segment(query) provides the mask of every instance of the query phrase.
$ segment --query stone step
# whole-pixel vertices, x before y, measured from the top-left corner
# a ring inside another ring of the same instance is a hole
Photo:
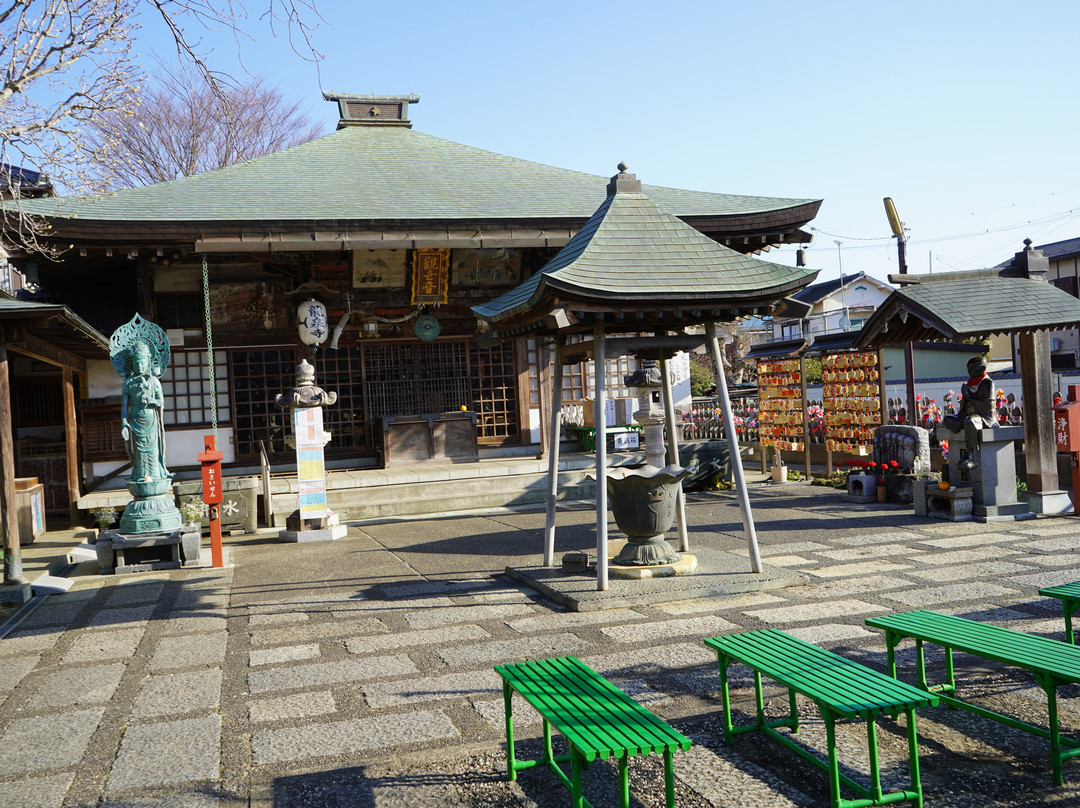
[[[452,480],[434,480],[359,487],[336,487],[328,490],[328,504],[344,520],[355,520],[541,504],[546,501],[547,477],[546,473],[533,473],[491,476]],[[587,470],[572,470],[559,473],[558,500],[589,499],[595,497],[595,481],[586,478]],[[298,507],[297,494],[282,493],[273,495],[274,523],[283,525],[286,517]]]

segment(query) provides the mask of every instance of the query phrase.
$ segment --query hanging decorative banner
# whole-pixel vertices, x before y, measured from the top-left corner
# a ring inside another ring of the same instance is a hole
[[[448,295],[450,260],[450,249],[419,249],[414,251],[413,266],[412,304],[422,304],[447,303]]]
[[[327,339],[329,332],[327,313],[325,306],[320,302],[312,298],[300,304],[297,311],[300,340],[307,345],[320,345]]]

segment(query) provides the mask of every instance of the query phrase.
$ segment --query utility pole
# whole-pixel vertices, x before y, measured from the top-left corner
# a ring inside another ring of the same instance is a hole
[[[904,362],[906,381],[906,394],[908,417],[908,424],[920,427],[915,395],[913,349],[911,341],[904,344]],[[903,224],[900,220],[894,204],[891,198],[887,197],[883,201],[887,215],[893,234],[897,240],[899,274],[907,274],[908,270],[906,259],[906,237]]]
[[[842,330],[846,331],[850,331],[850,320],[848,308],[846,304],[845,281],[843,270],[841,246],[842,242],[839,240],[834,240],[838,250],[838,259],[840,274],[840,290],[843,312],[841,323]],[[826,331],[828,330],[826,320]]]

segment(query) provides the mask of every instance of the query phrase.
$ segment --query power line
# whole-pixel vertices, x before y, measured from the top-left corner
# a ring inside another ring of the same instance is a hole
[[[910,239],[911,243],[923,245],[949,241],[980,237],[1027,228],[1036,228],[1041,229],[1050,225],[1062,224],[1073,218],[1080,217],[1080,209],[1073,208],[1066,211],[1017,223],[988,228],[983,230],[942,236]],[[838,236],[811,226],[812,231],[831,237],[878,243],[855,246],[848,246],[849,250],[879,249],[883,242],[889,241],[894,237],[863,238]]]
[[[811,227],[810,230],[832,238],[839,239],[846,241],[852,240],[857,241],[887,241],[891,240],[892,236],[884,237],[872,237],[874,238],[845,236],[827,232],[816,227]]]

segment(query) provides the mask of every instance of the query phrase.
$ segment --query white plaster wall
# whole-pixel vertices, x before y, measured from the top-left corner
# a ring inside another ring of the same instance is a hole
[[[88,395],[92,398],[120,395],[122,391],[122,380],[109,360],[88,360],[87,367]]]
[[[524,442],[531,444],[541,444],[541,424],[542,414],[538,408],[530,408],[528,411],[528,423],[523,435]]]
[[[171,469],[175,467],[198,465],[197,455],[204,450],[204,436],[213,432],[208,426],[203,428],[183,430],[168,430],[166,434],[166,465]],[[222,463],[234,463],[236,459],[233,428],[229,427],[219,427],[216,442],[217,449],[223,453]]]

